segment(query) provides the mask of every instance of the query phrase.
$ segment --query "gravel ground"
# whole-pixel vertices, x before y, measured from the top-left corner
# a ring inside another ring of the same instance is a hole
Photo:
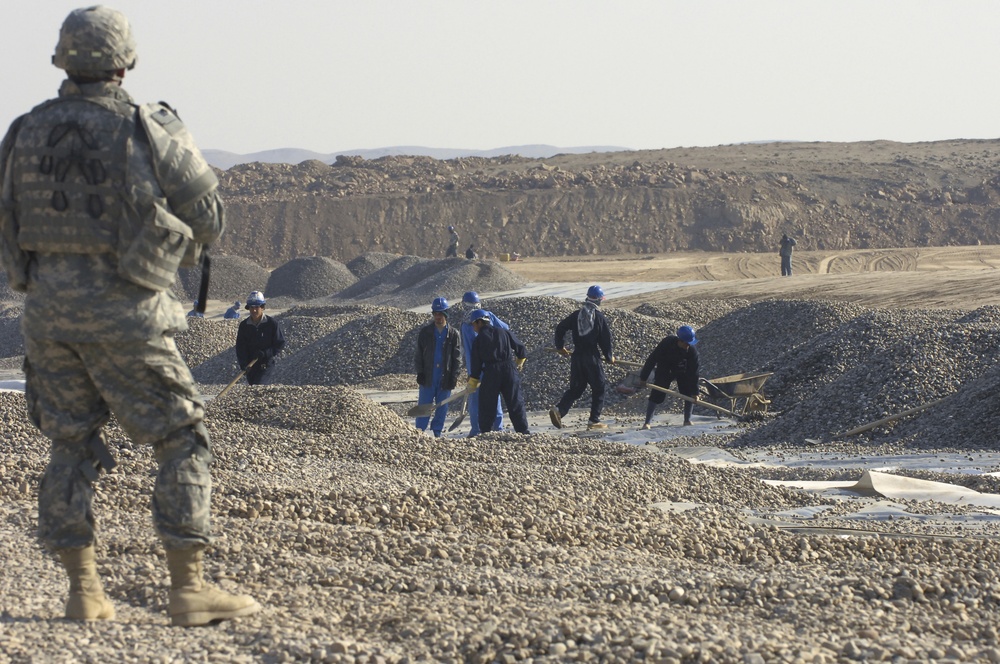
[[[430,316],[379,306],[326,302],[289,307],[278,316],[290,341],[269,386],[239,386],[207,406],[215,454],[215,523],[219,536],[206,565],[216,583],[250,592],[265,605],[262,614],[206,629],[171,629],[165,616],[166,576],[162,551],[150,529],[148,510],[154,463],[149,449],[134,447],[112,420],[108,431],[121,467],[97,483],[100,569],[120,619],[110,624],[78,625],[59,621],[66,585],[62,572],[33,540],[37,479],[44,469],[48,445],[26,418],[23,393],[0,391],[0,556],[10,564],[0,579],[0,662],[47,661],[590,662],[697,662],[1000,661],[996,617],[1000,602],[1000,546],[995,525],[972,531],[957,521],[917,518],[969,509],[902,500],[911,516],[867,523],[852,534],[797,534],[759,521],[788,509],[825,509],[816,525],[833,524],[851,508],[814,495],[766,485],[760,479],[858,479],[858,468],[730,469],[691,464],[670,453],[677,446],[717,445],[736,453],[803,450],[805,436],[825,436],[943,396],[950,400],[894,425],[822,445],[849,458],[868,454],[993,449],[1000,420],[996,307],[967,311],[900,311],[778,300],[747,306],[716,301],[634,311],[607,309],[621,358],[638,361],[680,323],[697,325],[705,375],[772,370],[765,388],[772,412],[724,437],[682,438],[645,448],[584,435],[510,434],[434,439],[412,428],[411,421],[365,398],[353,388],[411,390],[414,335]],[[530,348],[523,384],[531,409],[543,408],[568,385],[568,363],[547,350],[555,324],[579,303],[561,298],[517,298],[487,303]],[[177,340],[200,382],[217,386],[232,378],[234,324],[203,319]],[[910,475],[999,493],[997,478],[910,471]],[[446,280],[402,256],[391,262],[425,290]],[[609,413],[642,407],[646,399],[612,394]],[[0,328],[1,356],[18,365],[17,340]],[[657,503],[691,504],[688,511],[657,509]],[[621,367],[607,367],[612,384],[625,376]],[[433,261],[442,272],[457,268],[456,262]]]

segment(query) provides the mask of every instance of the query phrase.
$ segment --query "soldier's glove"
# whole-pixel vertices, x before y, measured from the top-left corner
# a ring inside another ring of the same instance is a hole
[[[467,382],[467,388],[470,392],[477,390],[481,383],[480,379],[470,377]]]
[[[423,385],[425,382],[425,374],[423,373],[417,373],[416,376],[416,381],[417,381],[419,385]]]
[[[516,360],[516,367],[518,371],[522,371],[527,358],[520,358]]]
[[[570,356],[571,352],[564,348],[558,348],[557,351],[560,355],[565,356]]]

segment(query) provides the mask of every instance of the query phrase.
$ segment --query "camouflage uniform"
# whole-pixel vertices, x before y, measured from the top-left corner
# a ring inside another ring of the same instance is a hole
[[[113,411],[132,440],[153,446],[159,466],[153,498],[153,520],[167,550],[203,546],[210,541],[210,444],[203,422],[204,407],[189,370],[175,346],[173,334],[186,329],[184,310],[174,295],[158,284],[171,282],[178,266],[147,261],[152,280],[133,279],[126,273],[124,256],[152,217],[166,241],[212,243],[222,233],[224,218],[215,176],[175,114],[163,105],[152,110],[167,133],[156,138],[127,93],[114,81],[77,82],[65,80],[58,97],[16,120],[3,141],[0,175],[5,213],[0,231],[0,256],[12,285],[26,292],[22,325],[25,342],[26,398],[31,419],[52,442],[51,459],[42,479],[39,500],[39,536],[55,550],[85,547],[94,543],[93,482],[100,467],[110,465],[101,430]]]

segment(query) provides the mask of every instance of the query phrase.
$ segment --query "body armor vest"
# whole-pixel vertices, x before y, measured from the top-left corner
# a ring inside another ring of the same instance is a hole
[[[112,98],[57,98],[38,106],[22,120],[15,142],[12,179],[17,189],[19,231],[17,241],[23,251],[82,253],[104,253],[116,251],[125,189],[128,142],[135,132],[135,110],[131,104]]]
[[[24,257],[24,252],[76,253],[116,253],[120,276],[139,285],[160,292],[172,286],[178,267],[198,265],[204,246],[193,242],[191,228],[173,213],[192,213],[197,202],[217,187],[218,179],[193,144],[183,124],[166,104],[139,106],[115,98],[67,96],[45,102],[18,120],[4,184],[5,202],[13,204],[10,187],[16,190],[17,207],[16,243],[12,243],[11,224],[4,223],[4,246],[4,254]],[[129,160],[137,140],[146,144],[153,160],[147,178],[157,181],[139,186],[129,180]],[[22,278],[10,278],[14,260],[5,260],[12,287],[21,286]]]

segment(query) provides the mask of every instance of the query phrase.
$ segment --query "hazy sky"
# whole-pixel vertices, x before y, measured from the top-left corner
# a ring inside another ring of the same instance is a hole
[[[909,142],[957,138],[990,138],[1000,135],[1000,37],[1000,3],[996,0],[610,0],[499,0],[286,0],[282,2],[249,0],[119,0],[108,4],[129,16],[138,43],[139,61],[124,83],[139,102],[164,100],[176,107],[202,147],[242,153],[291,147],[327,152],[400,145],[476,149],[538,143],[560,146],[609,145],[646,149],[777,139],[836,141],[886,139]],[[63,75],[49,63],[62,19],[78,2],[0,0],[6,9],[0,29],[0,56],[4,65],[0,120],[4,126],[35,104],[55,94]]]

